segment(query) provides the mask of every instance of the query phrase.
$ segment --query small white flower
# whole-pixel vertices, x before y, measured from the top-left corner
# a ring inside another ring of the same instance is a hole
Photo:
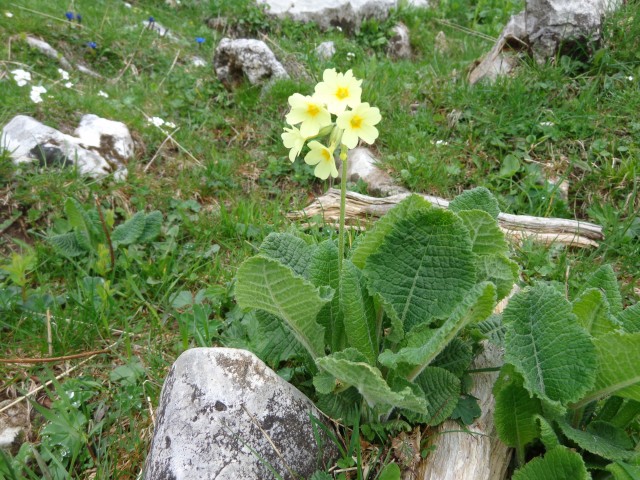
[[[5,11],[4,14],[6,17],[11,18],[13,17],[13,13],[9,12],[10,11]]]
[[[75,85],[71,82],[66,82],[64,85],[65,87],[69,89],[73,87]]]
[[[342,28],[340,26],[336,26],[336,30],[340,32],[342,32]]]
[[[127,8],[131,9],[132,7],[132,5],[130,3],[126,2],[124,2],[124,6]]]
[[[103,91],[101,90],[100,90],[97,95],[100,96],[104,97],[105,98],[109,98],[109,95]]]
[[[42,101],[41,95],[47,92],[46,88],[41,86],[32,86],[31,93],[30,91],[30,96],[31,100],[35,103],[41,103]]]
[[[449,145],[449,142],[448,142],[444,140],[436,140],[435,143],[432,139],[430,142],[432,145],[441,146],[445,145],[443,146]]]
[[[346,55],[348,60],[353,60],[355,57],[356,56],[355,53],[351,52],[348,52]]]
[[[629,76],[627,77],[628,81],[633,81],[634,79],[634,77],[633,76]]]
[[[167,128],[172,129],[176,128],[176,125],[172,122],[165,122],[164,124]]]
[[[69,80],[69,73],[66,71],[60,68],[58,68],[58,71],[61,76],[63,80]]]
[[[31,81],[31,73],[22,69],[16,69],[11,71],[16,82],[18,86],[22,87]]]
[[[551,127],[555,125],[554,122],[546,121],[544,122],[540,122],[540,126],[545,127]]]
[[[149,123],[155,125],[153,126],[159,127],[163,126],[165,123],[165,122],[162,118],[158,117],[152,117],[148,119],[148,121]]]

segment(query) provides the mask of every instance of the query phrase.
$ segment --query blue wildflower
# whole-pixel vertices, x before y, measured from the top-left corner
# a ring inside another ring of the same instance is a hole
[[[155,23],[155,18],[153,16],[149,16],[148,21],[151,24]]]
[[[65,16],[69,21],[72,21],[74,18],[74,13],[72,12],[67,12],[66,11]]]
[[[76,19],[79,24],[83,23],[82,22],[82,16],[80,14],[76,14]]]
[[[198,44],[201,44],[205,42],[205,38],[201,37],[196,37],[195,40]]]
[[[96,42],[92,41],[91,41],[86,44],[89,48],[94,49],[98,48],[97,47],[97,46]]]

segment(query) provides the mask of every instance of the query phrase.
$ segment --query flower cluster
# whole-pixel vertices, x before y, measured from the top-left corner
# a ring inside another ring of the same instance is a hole
[[[313,174],[322,179],[327,179],[330,175],[335,178],[338,174],[333,153],[339,150],[341,158],[345,160],[347,150],[355,148],[360,139],[372,145],[378,136],[378,131],[375,127],[381,120],[379,109],[361,101],[361,88],[362,80],[357,79],[350,70],[343,74],[337,73],[335,69],[326,69],[323,74],[323,81],[317,84],[313,95],[307,96],[297,93],[290,96],[288,100],[291,110],[286,116],[286,121],[292,128],[284,128],[282,139],[285,147],[290,149],[289,158],[293,163],[307,143],[309,151],[304,158],[305,163],[316,166]],[[332,114],[336,116],[335,123],[332,118]]]

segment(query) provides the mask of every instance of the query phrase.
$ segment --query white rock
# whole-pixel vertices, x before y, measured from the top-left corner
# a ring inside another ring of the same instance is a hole
[[[333,26],[351,30],[357,29],[364,18],[372,18],[383,19],[387,17],[390,9],[398,7],[402,3],[407,3],[412,6],[429,6],[430,2],[426,0],[410,0],[406,2],[399,0],[257,0],[257,4],[267,4],[267,13],[278,17],[287,16],[297,21],[306,22],[316,22],[321,28],[326,29]]]
[[[411,58],[411,49],[409,31],[407,26],[400,22],[393,27],[392,30],[393,35],[389,40],[387,48],[387,52],[393,59],[407,59]]]
[[[384,196],[388,196],[406,192],[407,190],[396,184],[388,174],[377,166],[378,161],[368,149],[363,147],[359,147],[348,151],[347,180],[354,183],[361,180],[367,183],[368,190],[371,194]]]
[[[61,54],[48,43],[40,39],[31,36],[27,36],[26,41],[28,45],[39,50],[43,54],[59,62],[65,69],[69,70],[73,68],[69,61]]]
[[[158,409],[156,427],[146,465],[144,478],[149,480],[165,478],[197,480],[260,480],[276,477],[266,465],[274,469],[284,479],[292,478],[286,465],[303,478],[310,478],[315,469],[332,461],[337,452],[331,441],[320,451],[315,442],[310,416],[323,418],[310,401],[300,392],[281,378],[250,352],[226,348],[195,348],[184,352],[174,363],[164,384]]]
[[[315,52],[318,57],[323,60],[330,60],[336,52],[335,42],[331,41],[325,41],[320,44],[315,48]]]
[[[252,85],[260,84],[281,78],[289,78],[288,73],[269,48],[263,41],[252,39],[235,39],[223,38],[217,46],[214,59],[214,66],[217,76],[228,87],[239,84],[245,75]]]
[[[39,160],[41,164],[54,163],[75,165],[80,174],[87,175],[98,178],[113,173],[116,179],[123,179],[126,175],[126,169],[117,154],[113,154],[115,144],[122,145],[120,141],[116,140],[108,134],[100,138],[98,146],[84,143],[82,139],[71,136],[43,124],[31,117],[22,115],[18,115],[3,127],[0,144],[8,151],[15,163],[28,162]],[[100,154],[105,152],[110,153],[111,158],[105,158]]]
[[[134,143],[128,128],[124,123],[116,121],[105,119],[93,114],[88,114],[83,116],[78,127],[74,133],[84,146],[97,148],[102,157],[113,163],[121,163],[133,157],[134,151]]]

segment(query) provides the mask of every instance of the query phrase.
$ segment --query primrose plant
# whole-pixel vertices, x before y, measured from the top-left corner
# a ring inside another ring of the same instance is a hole
[[[486,320],[492,313],[497,300],[507,295],[516,279],[517,265],[508,258],[509,247],[496,221],[499,211],[497,202],[486,189],[471,190],[454,199],[447,210],[434,207],[418,195],[410,196],[380,219],[371,230],[359,237],[348,253],[344,252],[345,176],[343,172],[339,239],[318,242],[301,232],[273,233],[266,237],[257,255],[246,260],[237,271],[236,300],[242,309],[253,309],[261,340],[255,343],[256,354],[275,363],[301,357],[315,386],[317,404],[329,415],[347,420],[353,412],[360,411],[366,420],[386,420],[394,411],[413,421],[437,424],[449,417],[458,405],[464,388],[461,380],[473,358],[470,336],[460,335],[466,327]],[[327,69],[313,96],[292,95],[283,140],[293,162],[306,147],[305,162],[314,165],[316,177],[338,176],[334,157],[339,156],[345,173],[348,149],[355,147],[360,139],[372,144],[379,135],[375,126],[382,118],[378,109],[360,101],[362,83],[349,71],[343,74]]]

